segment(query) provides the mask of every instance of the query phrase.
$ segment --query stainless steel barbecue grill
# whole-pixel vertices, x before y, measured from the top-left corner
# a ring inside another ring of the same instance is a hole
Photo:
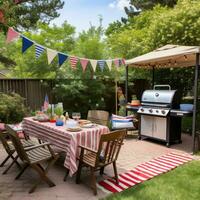
[[[146,138],[146,137],[159,140],[166,142],[166,145],[169,146],[173,143],[181,143],[181,117],[192,113],[179,111],[179,103],[180,103],[177,92],[176,90],[171,90],[171,87],[168,85],[156,85],[153,90],[147,90],[143,93],[141,101],[142,106],[138,109],[138,113],[140,116],[140,121],[139,138]],[[156,89],[158,88],[165,88],[164,90]]]

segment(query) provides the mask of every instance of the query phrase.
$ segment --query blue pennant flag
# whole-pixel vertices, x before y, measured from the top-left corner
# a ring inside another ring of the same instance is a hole
[[[34,44],[34,42],[23,36],[21,36],[22,38],[22,53],[23,53]]]
[[[60,53],[58,53],[58,58],[59,66],[60,66],[67,60],[68,56],[68,55]]]
[[[105,66],[105,60],[98,60],[98,64],[101,70],[103,71],[103,70]]]
[[[36,59],[37,59],[41,56],[45,49],[44,47],[37,44],[35,46],[35,53]]]

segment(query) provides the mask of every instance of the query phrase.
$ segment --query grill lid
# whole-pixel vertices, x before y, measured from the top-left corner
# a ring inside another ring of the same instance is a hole
[[[167,104],[171,105],[173,101],[174,96],[176,92],[176,90],[147,90],[143,92],[142,99],[142,105],[148,105],[149,103],[154,104]]]

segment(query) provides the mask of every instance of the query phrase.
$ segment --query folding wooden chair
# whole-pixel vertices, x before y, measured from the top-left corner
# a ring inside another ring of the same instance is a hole
[[[119,152],[123,143],[124,138],[126,134],[126,130],[117,130],[119,131],[114,131],[107,134],[101,135],[101,137],[98,150],[96,151],[90,149],[83,146],[78,146],[82,149],[80,154],[78,170],[76,178],[76,182],[77,184],[80,182],[81,170],[83,166],[85,166],[90,167],[92,182],[92,186],[94,194],[95,195],[97,194],[96,181],[95,174],[93,173],[97,170],[100,170],[100,174],[103,174],[104,170],[104,167],[110,164],[113,164],[114,172],[117,185],[118,183],[118,176],[117,172],[116,161],[118,157]]]
[[[59,154],[55,154],[51,148],[49,143],[44,143],[37,145],[24,148],[22,144],[15,131],[8,125],[6,125],[6,128],[8,132],[16,151],[19,157],[20,158],[24,165],[21,171],[16,177],[15,179],[19,179],[20,177],[28,167],[30,167],[36,171],[39,175],[41,179],[37,181],[29,191],[29,193],[30,193],[34,192],[38,184],[42,181],[46,182],[50,187],[52,187],[56,185],[47,177],[47,173],[52,165],[54,164],[59,157]],[[45,161],[49,161],[49,162],[46,168],[43,168],[42,164],[41,163]],[[48,148],[43,148],[46,147]]]
[[[0,167],[3,167],[9,159],[12,159],[12,161],[8,167],[4,170],[2,174],[6,174],[11,167],[12,167],[14,163],[15,164],[20,168],[21,168],[21,167],[17,160],[18,159],[18,155],[14,155],[16,151],[15,150],[14,146],[12,144],[10,140],[9,142],[9,135],[6,131],[2,131],[1,133],[0,131],[0,139],[4,148],[7,153],[7,157],[4,159],[0,165]],[[35,145],[35,143],[33,141],[29,140],[23,140],[25,139],[21,140],[22,145],[25,147],[27,147]]]

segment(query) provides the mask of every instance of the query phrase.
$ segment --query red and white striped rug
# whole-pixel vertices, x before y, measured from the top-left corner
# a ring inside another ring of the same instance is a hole
[[[121,174],[119,174],[119,184],[116,184],[115,180],[116,179],[112,178],[98,182],[98,187],[109,192],[115,193],[120,192],[133,186],[150,179],[154,177],[167,172],[179,166],[192,160],[194,160],[192,156],[188,154],[181,154],[173,152],[153,159],[152,160],[139,165],[132,170],[129,171]]]

